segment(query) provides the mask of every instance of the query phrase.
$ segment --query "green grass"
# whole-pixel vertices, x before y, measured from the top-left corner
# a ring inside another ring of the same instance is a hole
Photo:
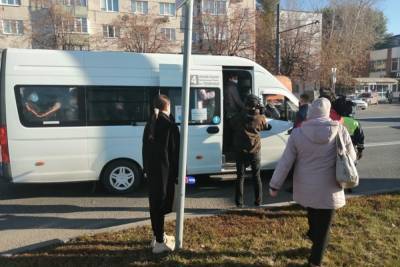
[[[0,266],[140,266],[305,266],[311,244],[304,236],[307,229],[306,212],[297,205],[283,208],[244,210],[236,210],[217,216],[188,219],[185,222],[184,249],[173,253],[156,256],[152,255],[149,245],[151,235],[150,226],[139,227],[123,231],[92,236],[84,236],[65,244],[40,251],[7,258],[0,258]],[[324,266],[400,266],[400,193],[350,199],[347,206],[337,212],[331,232],[331,241],[324,259]],[[168,223],[166,229],[169,234],[174,233],[174,223]]]

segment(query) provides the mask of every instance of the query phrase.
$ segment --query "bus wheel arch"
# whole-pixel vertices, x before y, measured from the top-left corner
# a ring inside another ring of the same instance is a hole
[[[123,194],[131,192],[137,189],[140,185],[143,179],[143,173],[142,169],[139,164],[135,161],[131,159],[127,158],[118,158],[112,160],[105,164],[100,173],[99,179],[101,183],[107,191],[113,194]]]

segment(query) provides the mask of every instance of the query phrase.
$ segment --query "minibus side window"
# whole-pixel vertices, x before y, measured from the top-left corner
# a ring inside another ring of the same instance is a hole
[[[221,111],[220,102],[220,89],[216,88],[193,88],[192,86],[190,93],[189,121],[189,124],[193,125],[210,124],[219,124],[220,122]],[[181,88],[168,88],[164,87],[160,89],[160,93],[166,95],[170,98],[171,102],[171,114],[174,116],[177,123],[181,122],[182,109],[181,102]]]
[[[220,124],[220,90],[213,88],[191,88],[190,101],[189,122],[192,124]]]
[[[265,115],[269,118],[287,121],[291,121],[294,122],[296,117],[296,114],[298,110],[297,106],[289,100],[289,99],[282,95],[276,94],[264,94],[263,96],[265,108],[266,108],[266,113]]]
[[[68,126],[77,126],[84,125],[84,120],[82,88],[74,86],[51,86],[32,85],[28,86],[15,86],[15,93],[20,121],[24,126],[31,127],[45,127]]]
[[[149,91],[153,88],[141,87],[122,87],[100,86],[92,86],[87,88],[87,115],[88,125],[93,126],[122,125],[131,125],[140,122],[146,122],[150,115],[150,95]]]

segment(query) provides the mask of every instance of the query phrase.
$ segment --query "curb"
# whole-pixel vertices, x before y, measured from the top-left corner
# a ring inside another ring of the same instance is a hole
[[[115,232],[141,226],[148,225],[151,223],[150,219],[146,219],[141,221],[137,222],[108,227],[90,231],[84,234],[77,235],[73,237],[65,239],[54,239],[30,245],[23,247],[10,250],[3,253],[0,253],[0,257],[11,257],[18,254],[29,252],[53,246],[67,243],[72,240],[84,235],[90,235],[88,236],[110,232]],[[236,208],[221,209],[217,209],[213,211],[202,214],[185,214],[185,219],[192,218],[203,217],[207,217],[222,214],[228,211],[235,210],[243,210],[265,208],[279,207],[283,207],[290,206],[296,204],[294,201],[285,201],[276,203],[264,204],[259,207],[251,207],[238,209]],[[386,193],[400,192],[400,187],[389,189],[384,189],[368,191],[360,193],[354,193],[346,196],[346,198],[351,198],[374,195]],[[165,221],[171,221],[175,220],[175,212],[166,216]]]

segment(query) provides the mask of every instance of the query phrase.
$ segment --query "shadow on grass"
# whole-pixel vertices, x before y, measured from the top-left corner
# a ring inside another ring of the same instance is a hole
[[[299,217],[303,217],[307,216],[305,210],[298,205],[290,205],[292,206],[278,207],[268,208],[262,209],[240,210],[230,210],[225,213],[227,215],[249,216],[252,217],[265,217],[273,219],[274,218],[281,218],[286,217],[290,218]]]
[[[59,266],[94,266],[98,267],[105,266],[134,266],[138,265],[149,266],[210,266],[230,266],[235,267],[243,266],[247,267],[270,266],[263,263],[243,263],[238,260],[242,258],[251,258],[255,256],[253,253],[246,251],[198,251],[182,250],[169,254],[165,253],[157,255],[152,254],[150,248],[146,248],[114,250],[112,249],[97,250],[95,254],[85,249],[65,249],[57,252],[63,255],[51,254],[56,251],[45,252],[47,254],[29,255],[21,255],[16,258],[12,257],[8,258],[0,258],[0,265],[3,266]],[[143,242],[135,242],[137,246]],[[105,242],[106,246],[111,243]],[[190,260],[190,264],[185,262]]]
[[[279,257],[285,257],[291,259],[303,259],[307,257],[311,252],[310,248],[302,247],[303,248],[299,248],[291,249],[287,250],[278,252],[277,255]]]

